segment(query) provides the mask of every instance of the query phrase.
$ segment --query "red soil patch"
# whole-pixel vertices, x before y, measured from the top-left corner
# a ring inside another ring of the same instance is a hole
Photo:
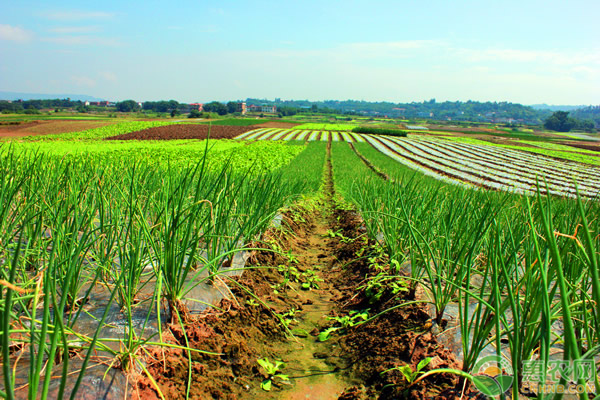
[[[0,124],[0,137],[18,137],[44,135],[57,134],[71,132],[76,132],[105,126],[117,123],[117,121],[114,122],[100,121],[62,120],[61,121],[53,120],[49,121],[39,121],[23,122],[15,124],[9,123]]]
[[[590,150],[600,152],[600,144],[584,143],[567,143],[568,146],[574,147],[576,148]]]
[[[210,131],[210,138],[215,139],[231,139],[243,133],[256,129],[256,126],[232,126],[212,125],[214,126],[195,124],[176,124],[151,128],[107,138],[104,140],[167,140],[190,139],[207,139]]]

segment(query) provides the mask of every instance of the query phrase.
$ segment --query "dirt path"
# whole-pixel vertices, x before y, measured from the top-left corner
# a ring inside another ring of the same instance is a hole
[[[317,277],[313,287],[308,290],[302,288],[302,283],[293,283],[291,287],[298,297],[299,302],[303,305],[294,325],[294,332],[300,332],[298,339],[290,339],[289,348],[281,356],[286,365],[293,387],[277,394],[273,398],[284,399],[312,399],[319,400],[338,399],[347,387],[357,383],[341,372],[348,367],[349,361],[343,357],[333,355],[338,344],[333,341],[319,341],[316,336],[331,322],[326,318],[335,313],[337,306],[335,300],[340,294],[331,281],[331,273],[338,265],[337,253],[338,241],[331,233],[335,230],[333,214],[335,206],[331,159],[331,150],[329,144],[325,174],[324,197],[320,203],[311,225],[300,242],[291,249],[299,269],[304,274]]]
[[[331,357],[332,351],[336,344],[328,341],[320,343],[315,336],[323,327],[330,323],[326,318],[334,311],[334,304],[335,290],[329,282],[316,282],[319,287],[308,290],[302,290],[299,284],[292,285],[304,307],[297,318],[298,324],[294,326],[296,332],[305,332],[309,335],[301,333],[297,340],[290,340],[290,345],[285,354],[282,354],[282,360],[286,362],[293,386],[290,390],[283,391],[275,398],[288,399],[337,399],[351,382],[348,378],[338,372],[347,367],[347,363],[343,358]],[[336,259],[332,250],[334,244],[327,234],[331,227],[327,217],[320,215],[316,219],[314,227],[308,234],[305,249],[297,249],[294,253],[300,265],[307,268],[305,271],[311,271],[322,280],[324,270],[332,267],[335,263]]]

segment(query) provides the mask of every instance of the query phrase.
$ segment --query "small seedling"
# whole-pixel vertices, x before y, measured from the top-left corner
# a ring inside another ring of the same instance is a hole
[[[282,286],[286,284],[291,281],[291,282],[295,282],[299,281],[300,276],[300,272],[297,268],[293,266],[279,265],[277,268],[279,272],[283,274],[284,276],[284,282],[281,284]]]
[[[419,362],[415,370],[413,371],[410,365],[406,365],[399,367],[395,367],[381,372],[382,375],[389,372],[393,370],[397,370],[401,372],[404,377],[409,384],[413,383],[418,377],[424,373],[423,370],[431,361],[432,359],[431,357],[427,357]]]
[[[336,231],[328,230],[326,234],[327,237],[334,238],[339,237],[342,243],[350,243],[354,241],[354,239],[349,238],[343,235],[343,234],[340,229]]]
[[[340,317],[328,317],[328,319],[336,322],[340,326],[331,327],[322,332],[318,336],[318,340],[321,342],[328,340],[331,334],[332,333],[339,330],[345,330],[351,327],[353,327],[367,320],[368,320],[368,309],[363,311],[351,311],[348,315]]]
[[[297,309],[293,308],[288,311],[284,313],[281,314],[277,313],[275,314],[286,328],[290,326],[290,325],[295,322],[299,322],[295,319],[295,316],[298,311]]]
[[[326,236],[332,238],[339,237],[343,237],[341,230],[334,231],[330,229],[328,229],[326,233]]]
[[[318,336],[318,341],[321,342],[327,341],[332,333],[336,331],[341,329],[341,327],[332,327],[328,328],[324,331],[320,332]]]
[[[348,315],[340,317],[328,317],[328,319],[336,321],[340,326],[341,328],[345,329],[356,326],[362,322],[358,320],[360,319],[364,321],[368,320],[368,310],[361,311],[351,311]]]
[[[390,275],[381,272],[367,279],[366,284],[358,288],[360,289],[364,289],[369,304],[373,304],[379,301],[385,292],[388,291],[391,295],[395,295],[400,292],[410,290],[398,280],[396,276]]]
[[[257,362],[263,369],[264,373],[267,377],[263,380],[261,384],[261,388],[266,391],[270,391],[272,387],[274,380],[278,379],[283,382],[289,382],[289,376],[281,373],[281,369],[285,367],[284,363],[280,361],[275,361],[275,364],[271,363],[267,358],[257,360]]]
[[[306,272],[302,273],[302,277],[303,276],[305,280],[300,287],[304,290],[319,289],[319,285],[318,284],[319,282],[323,282],[323,279],[322,279],[316,275],[316,273],[312,270],[307,270]]]
[[[259,304],[255,301],[256,300],[252,298],[248,300],[247,299],[246,304],[249,306],[259,306]]]
[[[292,264],[298,264],[299,262],[299,261],[296,256],[292,253],[292,250],[288,250],[288,251],[286,254],[286,258],[287,258],[289,263]]]

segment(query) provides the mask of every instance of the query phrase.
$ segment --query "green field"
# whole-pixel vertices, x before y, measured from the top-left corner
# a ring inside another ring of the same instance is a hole
[[[356,124],[338,123],[306,123],[293,127],[293,129],[310,130],[333,131],[350,131],[357,126]]]
[[[528,375],[527,362],[591,360],[590,368],[596,372],[600,335],[600,288],[599,267],[600,229],[596,152],[575,149],[553,140],[524,140],[535,134],[506,132],[522,144],[499,144],[466,136],[411,134],[406,138],[365,135],[346,143],[341,136],[319,135],[318,141],[296,140],[297,130],[346,132],[356,124],[306,123],[289,131],[275,128],[261,130],[264,140],[105,141],[101,139],[176,121],[124,121],[115,125],[75,132],[0,141],[0,348],[2,352],[0,397],[61,398],[69,390],[84,392],[107,376],[138,376],[134,387],[158,398],[205,396],[215,389],[203,380],[208,372],[215,385],[243,398],[262,398],[269,393],[285,398],[307,383],[305,370],[328,371],[322,379],[344,386],[363,385],[376,394],[399,398],[413,387],[452,390],[485,385],[477,369],[481,360],[491,356],[514,373],[509,395],[516,399],[534,380]],[[594,376],[578,379],[598,395],[600,383]],[[371,377],[345,372],[343,366],[357,365]],[[547,174],[547,181],[532,187],[533,172]],[[250,125],[251,119],[239,119],[222,124]],[[571,176],[580,179],[580,193],[572,188]],[[412,370],[434,361],[425,371]],[[413,348],[423,353],[414,359]]]

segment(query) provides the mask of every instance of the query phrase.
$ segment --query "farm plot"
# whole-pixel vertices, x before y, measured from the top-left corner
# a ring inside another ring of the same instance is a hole
[[[420,137],[398,138],[364,135],[365,139],[378,150],[405,165],[441,180],[457,184],[469,184],[489,189],[506,190],[524,194],[535,194],[538,179],[542,187],[547,181],[548,193],[561,196],[575,197],[577,185],[582,196],[589,197],[596,197],[600,190],[598,183],[600,176],[600,169],[582,164],[557,160],[551,158],[510,149],[466,143],[452,142]],[[542,193],[547,192],[544,187]]]
[[[135,398],[306,398],[314,393],[327,398],[409,398],[426,399],[475,398],[490,383],[510,368],[511,399],[540,389],[529,373],[532,360],[543,369],[562,358],[565,363],[586,362],[587,371],[598,371],[597,351],[600,347],[599,202],[539,195],[535,200],[504,191],[470,190],[476,186],[531,194],[536,176],[547,177],[550,193],[572,195],[571,179],[577,179],[582,193],[593,193],[599,170],[509,149],[429,138],[396,138],[315,130],[255,129],[238,136],[246,140],[103,141],[107,133],[137,128],[130,124],[78,134],[77,140],[20,142],[0,146],[0,293],[0,398],[65,398],[83,393],[88,397],[126,398],[125,390]],[[595,375],[574,377],[578,386],[598,395],[600,384]],[[388,168],[402,173],[385,182],[376,171]],[[489,357],[504,368],[480,368]],[[433,180],[418,172],[406,179],[411,168],[437,178]],[[464,186],[444,184],[441,179]]]
[[[59,134],[39,136],[28,136],[23,139],[27,141],[52,141],[59,140],[63,141],[72,140],[93,140],[135,132],[150,128],[175,124],[178,122],[170,121],[127,121],[121,123],[89,129],[82,131],[73,131]]]
[[[502,147],[464,142],[450,141],[441,139],[415,135],[407,138],[340,132],[291,129],[254,129],[236,137],[241,140],[325,141],[366,142],[379,151],[404,165],[440,180],[459,185],[469,185],[496,190],[504,190],[530,195],[536,193],[538,180],[543,192],[561,196],[574,197],[578,188],[582,196],[589,198],[597,197],[600,191],[600,168],[580,163],[560,160],[538,154]]]
[[[0,124],[0,138],[9,138],[29,136],[46,135],[60,134],[67,132],[75,132],[97,128],[115,124],[117,123],[113,121],[91,120],[53,120],[51,121],[10,122]]]
[[[217,302],[227,293],[223,283],[237,274],[245,262],[242,252],[252,240],[267,228],[276,211],[294,198],[311,190],[310,183],[274,170],[285,166],[305,147],[266,142],[246,145],[234,142],[217,142],[232,148],[229,155],[212,147],[191,149],[207,160],[199,159],[175,163],[160,156],[161,164],[147,163],[141,149],[154,150],[169,146],[161,156],[176,152],[174,142],[121,142],[65,141],[58,147],[55,142],[26,142],[0,146],[0,256],[0,370],[0,398],[67,398],[79,390],[90,398],[125,398],[127,383],[125,373],[146,368],[138,357],[142,347],[166,343],[159,333],[168,321],[182,326],[183,320]],[[214,357],[215,349],[197,350],[193,353]],[[109,379],[103,381],[103,373],[93,374],[101,363]],[[65,149],[71,145],[79,149],[67,155]],[[52,153],[53,149],[65,151],[64,156]],[[115,157],[105,157],[111,149]],[[176,345],[188,347],[186,340]]]
[[[344,131],[314,130],[309,130],[299,129],[297,127],[293,129],[255,129],[244,133],[236,137],[235,139],[242,140],[281,140],[288,141],[292,140],[315,141],[327,141],[331,138],[332,141],[360,142],[364,142],[362,135],[350,132]]]
[[[215,139],[231,139],[250,130],[254,130],[254,127],[242,126],[229,126],[217,125],[213,126],[190,124],[175,124],[169,125],[154,127],[106,138],[106,140],[166,140],[189,139],[206,139],[209,137]]]

